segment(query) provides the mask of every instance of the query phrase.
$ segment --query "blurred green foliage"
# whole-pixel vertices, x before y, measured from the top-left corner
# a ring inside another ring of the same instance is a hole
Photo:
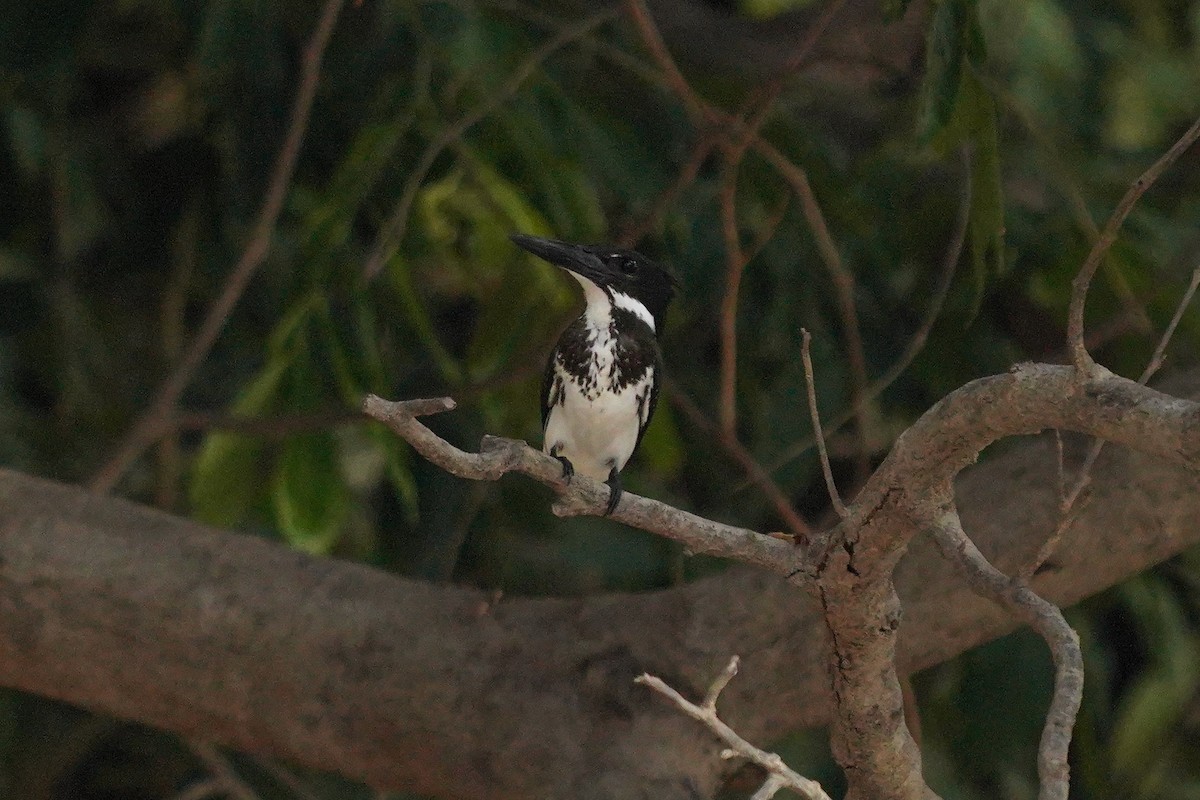
[[[200,519],[431,580],[455,580],[516,594],[653,589],[722,568],[663,540],[601,520],[559,520],[548,513],[548,492],[521,480],[469,486],[420,461],[393,436],[354,417],[361,395],[458,397],[460,410],[428,421],[438,433],[469,449],[484,431],[538,441],[537,389],[543,357],[579,302],[571,282],[509,246],[509,231],[602,241],[643,218],[678,173],[696,138],[626,24],[612,23],[548,56],[496,111],[451,140],[418,184],[411,168],[448,127],[496,95],[535,48],[581,12],[566,6],[496,2],[371,0],[345,8],[330,46],[302,156],[268,257],[185,396],[181,429],[126,476],[121,492]],[[0,463],[73,482],[103,463],[179,356],[245,245],[284,131],[317,2],[15,0],[0,15],[0,243]],[[1176,0],[1083,3],[1072,0],[940,0],[931,4],[924,69],[851,96],[796,75],[764,132],[808,173],[856,287],[870,374],[882,374],[921,325],[964,181],[953,154],[964,144],[973,152],[971,220],[964,268],[923,353],[878,402],[877,415],[894,432],[962,382],[1061,351],[1070,281],[1090,246],[1088,220],[1102,222],[1129,182],[1164,149],[1200,106],[1200,4]],[[1075,748],[1076,798],[1199,798],[1200,565],[1190,553],[1072,611],[1087,648],[1088,689]],[[784,215],[745,275],[739,313],[739,437],[811,517],[826,511],[813,454],[779,461],[810,433],[798,356],[801,325],[813,332],[822,411],[830,417],[849,402],[848,371],[831,282],[787,184],[751,155],[737,187],[742,230],[749,241]],[[1040,643],[1021,633],[919,676],[930,778],[946,798],[1034,797],[1033,754],[1051,674]],[[203,773],[182,747],[166,738],[10,693],[0,709],[0,794],[27,800],[167,797]],[[662,339],[675,386],[713,415],[725,260],[716,206],[721,170],[707,162],[642,247],[674,265],[685,285]],[[1088,317],[1097,328],[1140,306],[1161,331],[1197,258],[1196,154],[1188,155],[1138,206],[1094,287]],[[752,528],[777,529],[781,523],[725,454],[666,399],[626,477],[630,489]],[[1128,326],[1098,349],[1100,360],[1125,375],[1139,373],[1155,341]],[[361,271],[405,191],[415,192],[403,239],[376,281]],[[834,781],[825,748],[809,734],[785,744],[806,772]],[[698,88],[737,106],[754,87],[691,67]],[[1200,321],[1187,315],[1173,350],[1176,363],[1194,363]],[[743,13],[769,17],[810,3],[746,1]],[[334,778],[305,776],[325,796],[367,796]],[[291,795],[251,763],[244,765],[264,798]],[[840,433],[834,450],[846,454],[856,439]]]

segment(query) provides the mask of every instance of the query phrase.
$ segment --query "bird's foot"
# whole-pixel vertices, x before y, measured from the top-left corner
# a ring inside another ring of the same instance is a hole
[[[618,470],[614,466],[610,472],[609,477],[605,483],[610,487],[610,497],[605,511],[603,516],[610,516],[616,509],[619,503],[623,493]]]
[[[562,466],[562,479],[565,484],[569,485],[575,473],[574,467],[571,461],[565,456],[559,454],[562,445],[555,445],[550,449],[549,454],[554,458],[559,461]]]

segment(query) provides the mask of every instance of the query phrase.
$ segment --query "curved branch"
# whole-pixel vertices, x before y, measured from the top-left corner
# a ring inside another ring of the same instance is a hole
[[[952,500],[952,489],[947,485],[943,494],[945,504],[940,513],[930,515],[928,526],[935,542],[945,558],[956,565],[976,592],[1004,606],[1040,634],[1050,648],[1055,668],[1054,691],[1044,727],[1038,755],[1038,770],[1040,782],[1039,800],[1067,800],[1069,793],[1069,747],[1084,688],[1083,660],[1078,637],[1068,624],[1060,609],[1039,596],[1022,580],[1014,580],[991,565],[965,533]]]

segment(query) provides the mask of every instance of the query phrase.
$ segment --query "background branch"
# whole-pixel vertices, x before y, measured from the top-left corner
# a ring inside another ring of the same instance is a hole
[[[108,493],[146,449],[171,428],[171,418],[182,395],[212,348],[238,301],[269,251],[273,232],[289,190],[307,127],[320,73],[322,60],[344,0],[326,0],[319,19],[302,56],[302,74],[284,141],[280,148],[268,183],[265,197],[250,239],[226,280],[217,299],[208,310],[201,326],[167,379],[161,384],[151,404],[118,445],[113,456],[91,478],[89,485],[94,492]]]

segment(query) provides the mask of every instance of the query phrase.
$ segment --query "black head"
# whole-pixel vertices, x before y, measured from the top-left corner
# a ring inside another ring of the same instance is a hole
[[[609,291],[626,295],[642,303],[654,318],[656,330],[661,332],[666,309],[674,295],[678,282],[665,268],[638,252],[609,245],[580,245],[522,234],[513,234],[509,236],[515,244],[550,263],[572,272]]]

